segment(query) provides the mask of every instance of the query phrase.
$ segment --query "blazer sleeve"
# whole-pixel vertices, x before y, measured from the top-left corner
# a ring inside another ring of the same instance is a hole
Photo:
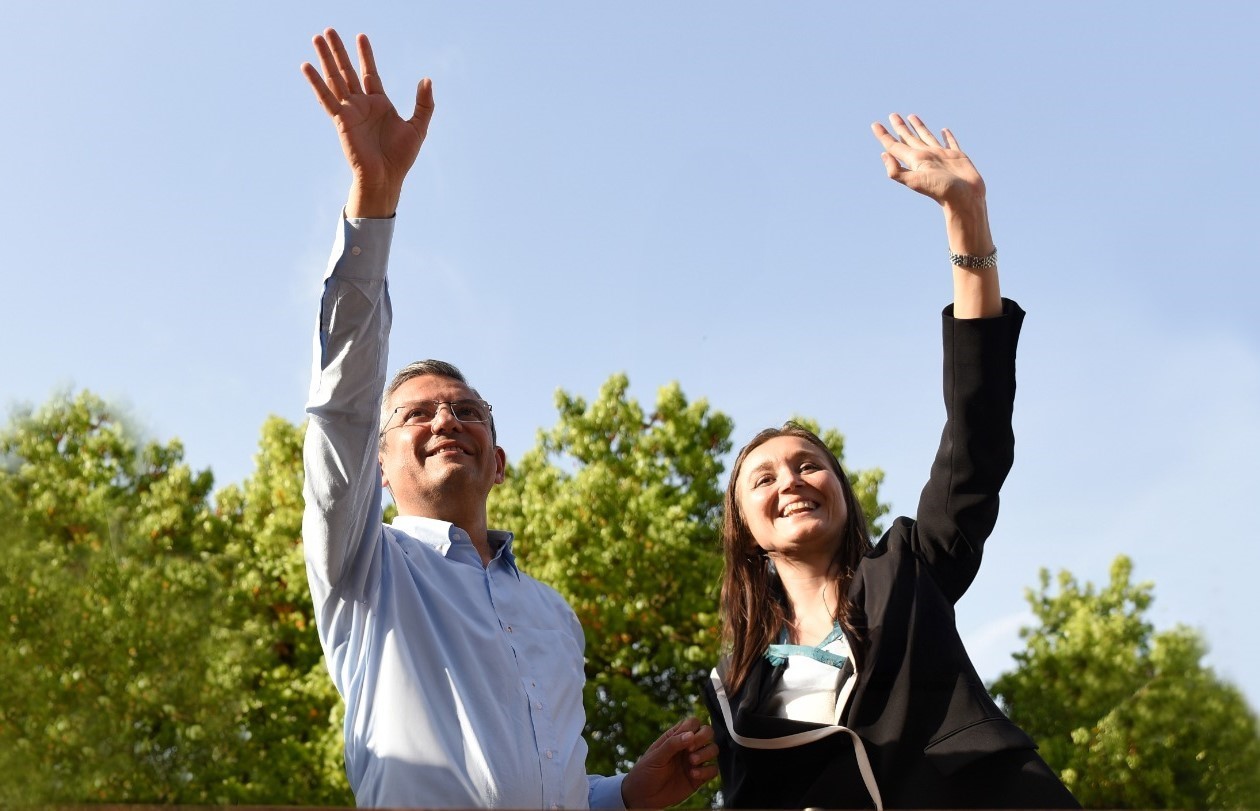
[[[983,545],[995,526],[999,503],[999,491],[1013,463],[1014,443],[1012,416],[1015,391],[1015,355],[1024,312],[1015,302],[1004,299],[1002,315],[983,319],[954,319],[951,305],[943,313],[943,391],[947,418],[928,482],[922,491],[910,539],[916,555],[928,565],[944,595],[953,602],[960,598],[972,582],[980,566]]]

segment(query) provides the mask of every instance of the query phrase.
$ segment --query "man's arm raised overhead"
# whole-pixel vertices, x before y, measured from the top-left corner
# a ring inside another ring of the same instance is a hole
[[[353,180],[325,279],[315,342],[311,389],[307,405],[310,420],[306,440],[306,509],[303,538],[315,588],[339,586],[347,573],[354,572],[345,594],[360,594],[366,589],[371,557],[380,528],[381,492],[377,454],[380,398],[387,370],[388,339],[392,321],[385,280],[395,212],[406,175],[417,158],[433,112],[432,86],[427,78],[419,83],[414,114],[403,121],[384,91],[367,36],[358,36],[359,71],[355,68],[338,34],[331,28],[312,39],[320,69],[307,62],[300,67],[319,103],[334,123]]]

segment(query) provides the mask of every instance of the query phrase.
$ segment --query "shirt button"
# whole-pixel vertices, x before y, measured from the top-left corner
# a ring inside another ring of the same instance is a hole
[[[362,252],[361,247],[357,246],[353,246],[351,249],[351,254],[355,256],[359,256]]]
[[[554,752],[551,750],[546,750],[545,754],[547,759],[553,759],[554,757]]]
[[[540,701],[535,703],[535,708],[540,711],[543,707],[542,701],[541,703]]]
[[[506,626],[506,631],[509,633],[513,633],[513,629],[511,625]]]

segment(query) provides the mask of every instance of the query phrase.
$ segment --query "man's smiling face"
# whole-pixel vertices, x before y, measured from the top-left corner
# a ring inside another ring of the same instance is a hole
[[[449,520],[448,515],[478,505],[483,510],[490,488],[503,481],[506,460],[503,450],[495,446],[489,422],[460,422],[449,407],[441,406],[429,424],[404,425],[408,404],[423,401],[449,402],[480,399],[472,388],[454,379],[435,375],[422,375],[408,380],[398,387],[389,398],[388,409],[395,412],[386,426],[379,454],[383,482],[390,490],[401,513]]]

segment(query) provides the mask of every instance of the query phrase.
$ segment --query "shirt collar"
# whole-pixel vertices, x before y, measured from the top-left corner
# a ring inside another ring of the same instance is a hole
[[[449,522],[426,517],[397,515],[391,522],[392,526],[432,548],[445,557],[480,564],[480,558],[472,544],[470,536],[462,529]],[[492,560],[501,559],[519,577],[519,571],[512,547],[514,536],[512,532],[492,529],[487,532],[490,547],[494,552]]]

